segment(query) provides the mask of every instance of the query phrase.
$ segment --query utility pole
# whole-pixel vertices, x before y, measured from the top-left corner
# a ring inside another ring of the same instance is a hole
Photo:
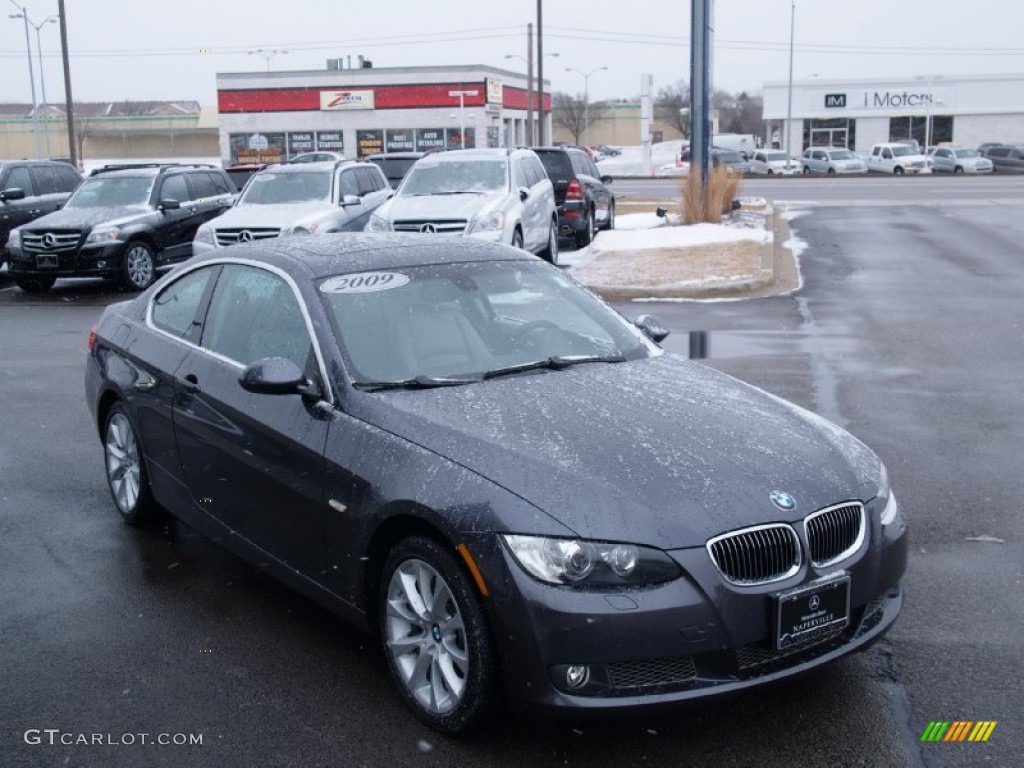
[[[788,97],[786,127],[785,138],[787,155],[792,159],[792,106],[793,84],[793,61],[794,41],[795,19],[795,0],[792,0],[791,7],[791,30],[790,39],[789,62]]]
[[[534,145],[536,141],[534,126],[534,107],[533,103],[534,95],[533,70],[533,24],[528,22],[527,42],[527,145]]]
[[[543,64],[543,33],[542,10],[543,0],[537,0],[537,82],[539,127],[538,134],[538,144],[544,146],[548,143],[546,139],[546,122],[544,114],[544,87]]]
[[[80,159],[77,155],[77,147],[75,139],[75,132],[72,90],[70,72],[64,0],[58,0],[59,18],[65,89],[67,126],[69,147],[69,156],[73,165],[77,167]]]
[[[702,203],[705,197],[710,157],[711,125],[711,96],[712,92],[711,73],[712,49],[712,0],[693,0],[691,8],[691,84],[691,173],[695,168],[699,172]]]
[[[30,82],[32,105],[31,121],[34,140],[35,152],[35,156],[38,160],[41,156],[41,147],[36,114],[38,106],[35,89],[33,65],[32,61],[29,30],[30,21],[26,8],[17,4],[14,0],[10,0],[11,4],[21,12],[18,14],[12,14],[9,18],[22,18],[24,22],[26,48]]]
[[[33,23],[32,25],[36,32],[37,44],[37,52],[39,64],[39,71],[42,102],[42,107],[45,112],[47,104],[47,99],[45,85],[45,78],[41,45],[41,28],[48,23],[56,23],[58,17],[51,15],[37,25]],[[46,156],[50,157],[51,153],[50,138],[50,132],[48,123],[44,123],[44,128],[46,152]]]

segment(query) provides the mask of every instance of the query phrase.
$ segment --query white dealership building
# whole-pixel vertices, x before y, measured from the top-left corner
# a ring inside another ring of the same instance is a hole
[[[843,146],[861,152],[868,152],[875,143],[914,138],[923,146],[926,139],[926,121],[932,122],[927,139],[932,144],[948,140],[971,148],[985,142],[1024,143],[1024,75],[962,76],[921,76],[907,78],[843,80],[810,79],[793,82],[789,150],[798,155],[808,146]],[[787,149],[786,125],[790,96],[789,83],[775,81],[764,84],[764,114],[769,142]]]

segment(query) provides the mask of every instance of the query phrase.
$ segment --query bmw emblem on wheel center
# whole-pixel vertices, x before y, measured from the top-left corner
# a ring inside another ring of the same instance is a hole
[[[770,500],[775,506],[784,511],[792,511],[796,506],[796,499],[789,494],[781,491],[775,490],[770,493]]]

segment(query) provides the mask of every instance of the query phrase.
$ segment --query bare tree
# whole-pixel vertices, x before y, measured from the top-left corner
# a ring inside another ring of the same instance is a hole
[[[583,95],[574,96],[566,93],[558,92],[552,96],[552,120],[556,125],[564,128],[572,134],[575,144],[580,144],[581,137],[586,134],[586,127],[588,123],[591,127],[596,123],[609,118],[609,108],[606,102],[601,102],[586,104]]]
[[[670,126],[679,131],[684,138],[688,138],[690,130],[690,89],[681,79],[674,84],[660,88],[655,96],[654,113],[655,119]]]

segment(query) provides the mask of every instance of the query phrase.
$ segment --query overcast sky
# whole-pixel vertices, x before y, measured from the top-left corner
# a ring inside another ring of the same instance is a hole
[[[193,99],[209,105],[216,102],[215,73],[266,69],[264,57],[246,51],[285,51],[270,60],[273,69],[324,69],[326,58],[362,54],[379,66],[482,64],[526,71],[522,61],[505,59],[504,54],[526,55],[526,23],[536,21],[536,0],[288,0],[280,3],[263,0],[67,0],[73,93],[78,100]],[[797,0],[794,78],[913,77],[919,75],[1024,74],[1023,0],[975,0],[969,3],[874,0]],[[544,0],[544,52],[560,54],[545,59],[545,75],[554,89],[582,94],[584,77],[566,68],[588,71],[607,66],[590,77],[590,99],[629,98],[638,94],[641,73],[653,73],[655,88],[689,77],[689,3],[684,0]],[[790,0],[719,0],[715,9],[714,85],[732,91],[760,91],[763,82],[788,78]],[[0,101],[30,102],[23,21],[4,17],[0,26]],[[47,24],[41,30],[48,101],[63,100],[58,24]],[[57,12],[56,0],[20,0],[34,24]],[[11,0],[0,0],[10,13],[18,13]],[[36,32],[30,29],[34,57]]]

